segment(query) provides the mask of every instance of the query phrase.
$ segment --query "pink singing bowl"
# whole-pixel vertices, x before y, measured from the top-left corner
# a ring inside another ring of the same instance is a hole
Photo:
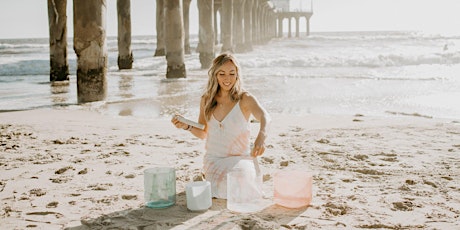
[[[274,202],[279,205],[289,208],[298,208],[303,207],[309,205],[312,199],[312,175],[307,172],[301,171],[277,171],[274,176]]]

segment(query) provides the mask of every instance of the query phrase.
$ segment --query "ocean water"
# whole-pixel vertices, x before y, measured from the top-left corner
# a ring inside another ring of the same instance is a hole
[[[353,115],[357,114],[379,116],[411,115],[441,118],[460,118],[460,35],[427,34],[409,31],[383,32],[334,32],[312,33],[308,37],[303,35],[299,38],[276,38],[263,45],[254,45],[252,52],[235,54],[241,65],[245,89],[251,92],[270,113],[293,114],[299,115],[310,114]],[[109,54],[108,95],[105,101],[82,104],[77,104],[76,85],[76,57],[73,50],[72,38],[69,38],[68,57],[70,68],[70,81],[68,85],[50,85],[49,80],[49,50],[48,39],[0,39],[0,111],[22,110],[52,107],[66,109],[88,109],[111,115],[167,118],[176,113],[197,118],[200,97],[207,83],[207,70],[202,70],[195,48],[198,41],[196,35],[191,38],[192,54],[185,56],[187,79],[169,80],[165,79],[166,67],[165,57],[154,57],[156,38],[152,36],[135,36],[131,39],[134,58],[133,69],[120,71],[117,66],[117,38],[110,37],[106,40]]]

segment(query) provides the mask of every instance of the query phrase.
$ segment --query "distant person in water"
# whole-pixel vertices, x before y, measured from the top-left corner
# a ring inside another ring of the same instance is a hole
[[[223,53],[214,59],[213,63],[208,72],[209,77],[205,93],[201,97],[199,118],[198,123],[203,124],[205,128],[203,130],[186,124],[173,117],[171,121],[178,128],[190,131],[195,136],[202,139],[206,139],[206,151],[203,162],[203,172],[205,179],[211,183],[213,197],[226,199],[227,195],[227,173],[234,168],[245,170],[255,170],[258,174],[258,167],[256,157],[261,156],[264,152],[268,126],[270,122],[270,117],[266,110],[261,106],[255,96],[242,89],[242,77],[240,71],[240,67],[235,57],[229,53]],[[251,115],[260,122],[259,130],[252,149],[250,142],[250,119]],[[248,159],[254,159],[249,162]]]

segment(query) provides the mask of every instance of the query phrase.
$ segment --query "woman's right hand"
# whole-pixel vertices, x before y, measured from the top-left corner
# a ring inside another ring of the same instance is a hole
[[[186,124],[178,120],[178,117],[182,115],[180,115],[176,114],[171,120],[171,121],[176,128],[188,129],[186,128],[190,127]]]

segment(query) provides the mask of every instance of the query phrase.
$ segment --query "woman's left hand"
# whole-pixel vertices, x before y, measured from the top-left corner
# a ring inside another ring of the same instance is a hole
[[[259,134],[254,143],[254,146],[251,153],[252,156],[255,157],[261,156],[265,151],[265,146],[264,141],[265,137],[264,133],[259,133]]]
[[[259,145],[255,144],[252,150],[251,156],[252,155],[253,157],[257,157],[260,156],[264,153],[265,149],[264,145]]]

